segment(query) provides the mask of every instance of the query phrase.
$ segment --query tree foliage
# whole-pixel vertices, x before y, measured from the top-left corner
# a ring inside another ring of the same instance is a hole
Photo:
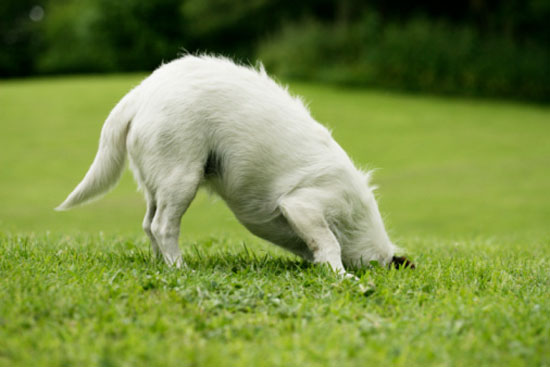
[[[222,53],[242,60],[251,61],[259,56],[280,71],[300,77],[310,77],[347,82],[351,81],[409,89],[495,95],[517,95],[542,99],[547,92],[540,89],[540,82],[550,85],[548,68],[550,32],[550,2],[543,0],[453,0],[445,2],[430,0],[368,0],[245,0],[8,0],[0,3],[0,77],[20,76],[45,73],[98,72],[149,70],[185,51]]]

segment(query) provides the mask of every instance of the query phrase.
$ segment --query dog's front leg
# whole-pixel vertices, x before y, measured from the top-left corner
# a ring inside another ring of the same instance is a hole
[[[323,210],[319,206],[312,193],[305,189],[301,189],[285,197],[280,201],[279,206],[281,212],[297,235],[303,240],[313,255],[314,263],[328,263],[332,268],[336,272],[347,277],[354,277],[345,271],[341,257],[341,251],[340,246],[336,238],[330,229],[324,217]]]

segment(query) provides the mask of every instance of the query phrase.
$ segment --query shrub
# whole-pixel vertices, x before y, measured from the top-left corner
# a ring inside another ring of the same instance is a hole
[[[327,24],[313,21],[285,26],[282,31],[259,45],[258,53],[267,68],[284,77],[321,80],[354,85],[366,85],[415,91],[518,98],[545,101],[550,100],[550,52],[545,48],[531,44],[522,44],[504,36],[482,36],[469,26],[453,26],[446,22],[415,18],[402,23],[382,23],[377,15],[369,14],[359,21],[346,25]]]
[[[36,71],[40,73],[121,71],[144,70],[152,70],[164,60],[173,59],[181,49],[184,44],[183,30],[180,7],[181,0],[158,0],[150,2],[131,0],[112,1],[108,0],[67,0],[57,3],[51,3],[43,25],[44,35],[45,51],[37,55]]]
[[[94,1],[84,0],[80,1],[65,1],[51,4],[43,24],[43,33],[44,41],[47,46],[44,51],[36,56],[36,71],[40,73],[79,72],[91,72],[112,71],[116,69],[114,51],[102,39],[98,24],[102,16]]]

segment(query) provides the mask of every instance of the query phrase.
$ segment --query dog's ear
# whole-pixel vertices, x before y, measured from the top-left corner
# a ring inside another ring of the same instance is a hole
[[[394,267],[397,269],[406,268],[415,269],[415,265],[409,259],[404,256],[399,257],[395,256],[393,256],[391,261],[389,265]]]

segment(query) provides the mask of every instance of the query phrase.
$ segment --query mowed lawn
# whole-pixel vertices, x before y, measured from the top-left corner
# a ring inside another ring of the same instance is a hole
[[[305,97],[314,116],[333,130],[333,135],[360,167],[377,169],[374,181],[380,186],[377,195],[392,238],[417,262],[417,269],[396,271],[375,267],[356,271],[362,283],[375,282],[375,292],[361,293],[357,282],[341,280],[324,267],[312,266],[246,233],[220,200],[201,192],[184,217],[180,244],[189,268],[176,271],[153,261],[140,225],[146,206],[128,171],[110,195],[90,205],[60,214],[53,210],[82,178],[95,154],[101,126],[110,109],[143,75],[126,75],[33,79],[0,83],[0,366],[134,366],[138,365],[207,366],[550,366],[550,107],[518,103],[408,95],[291,82],[290,90]]]

